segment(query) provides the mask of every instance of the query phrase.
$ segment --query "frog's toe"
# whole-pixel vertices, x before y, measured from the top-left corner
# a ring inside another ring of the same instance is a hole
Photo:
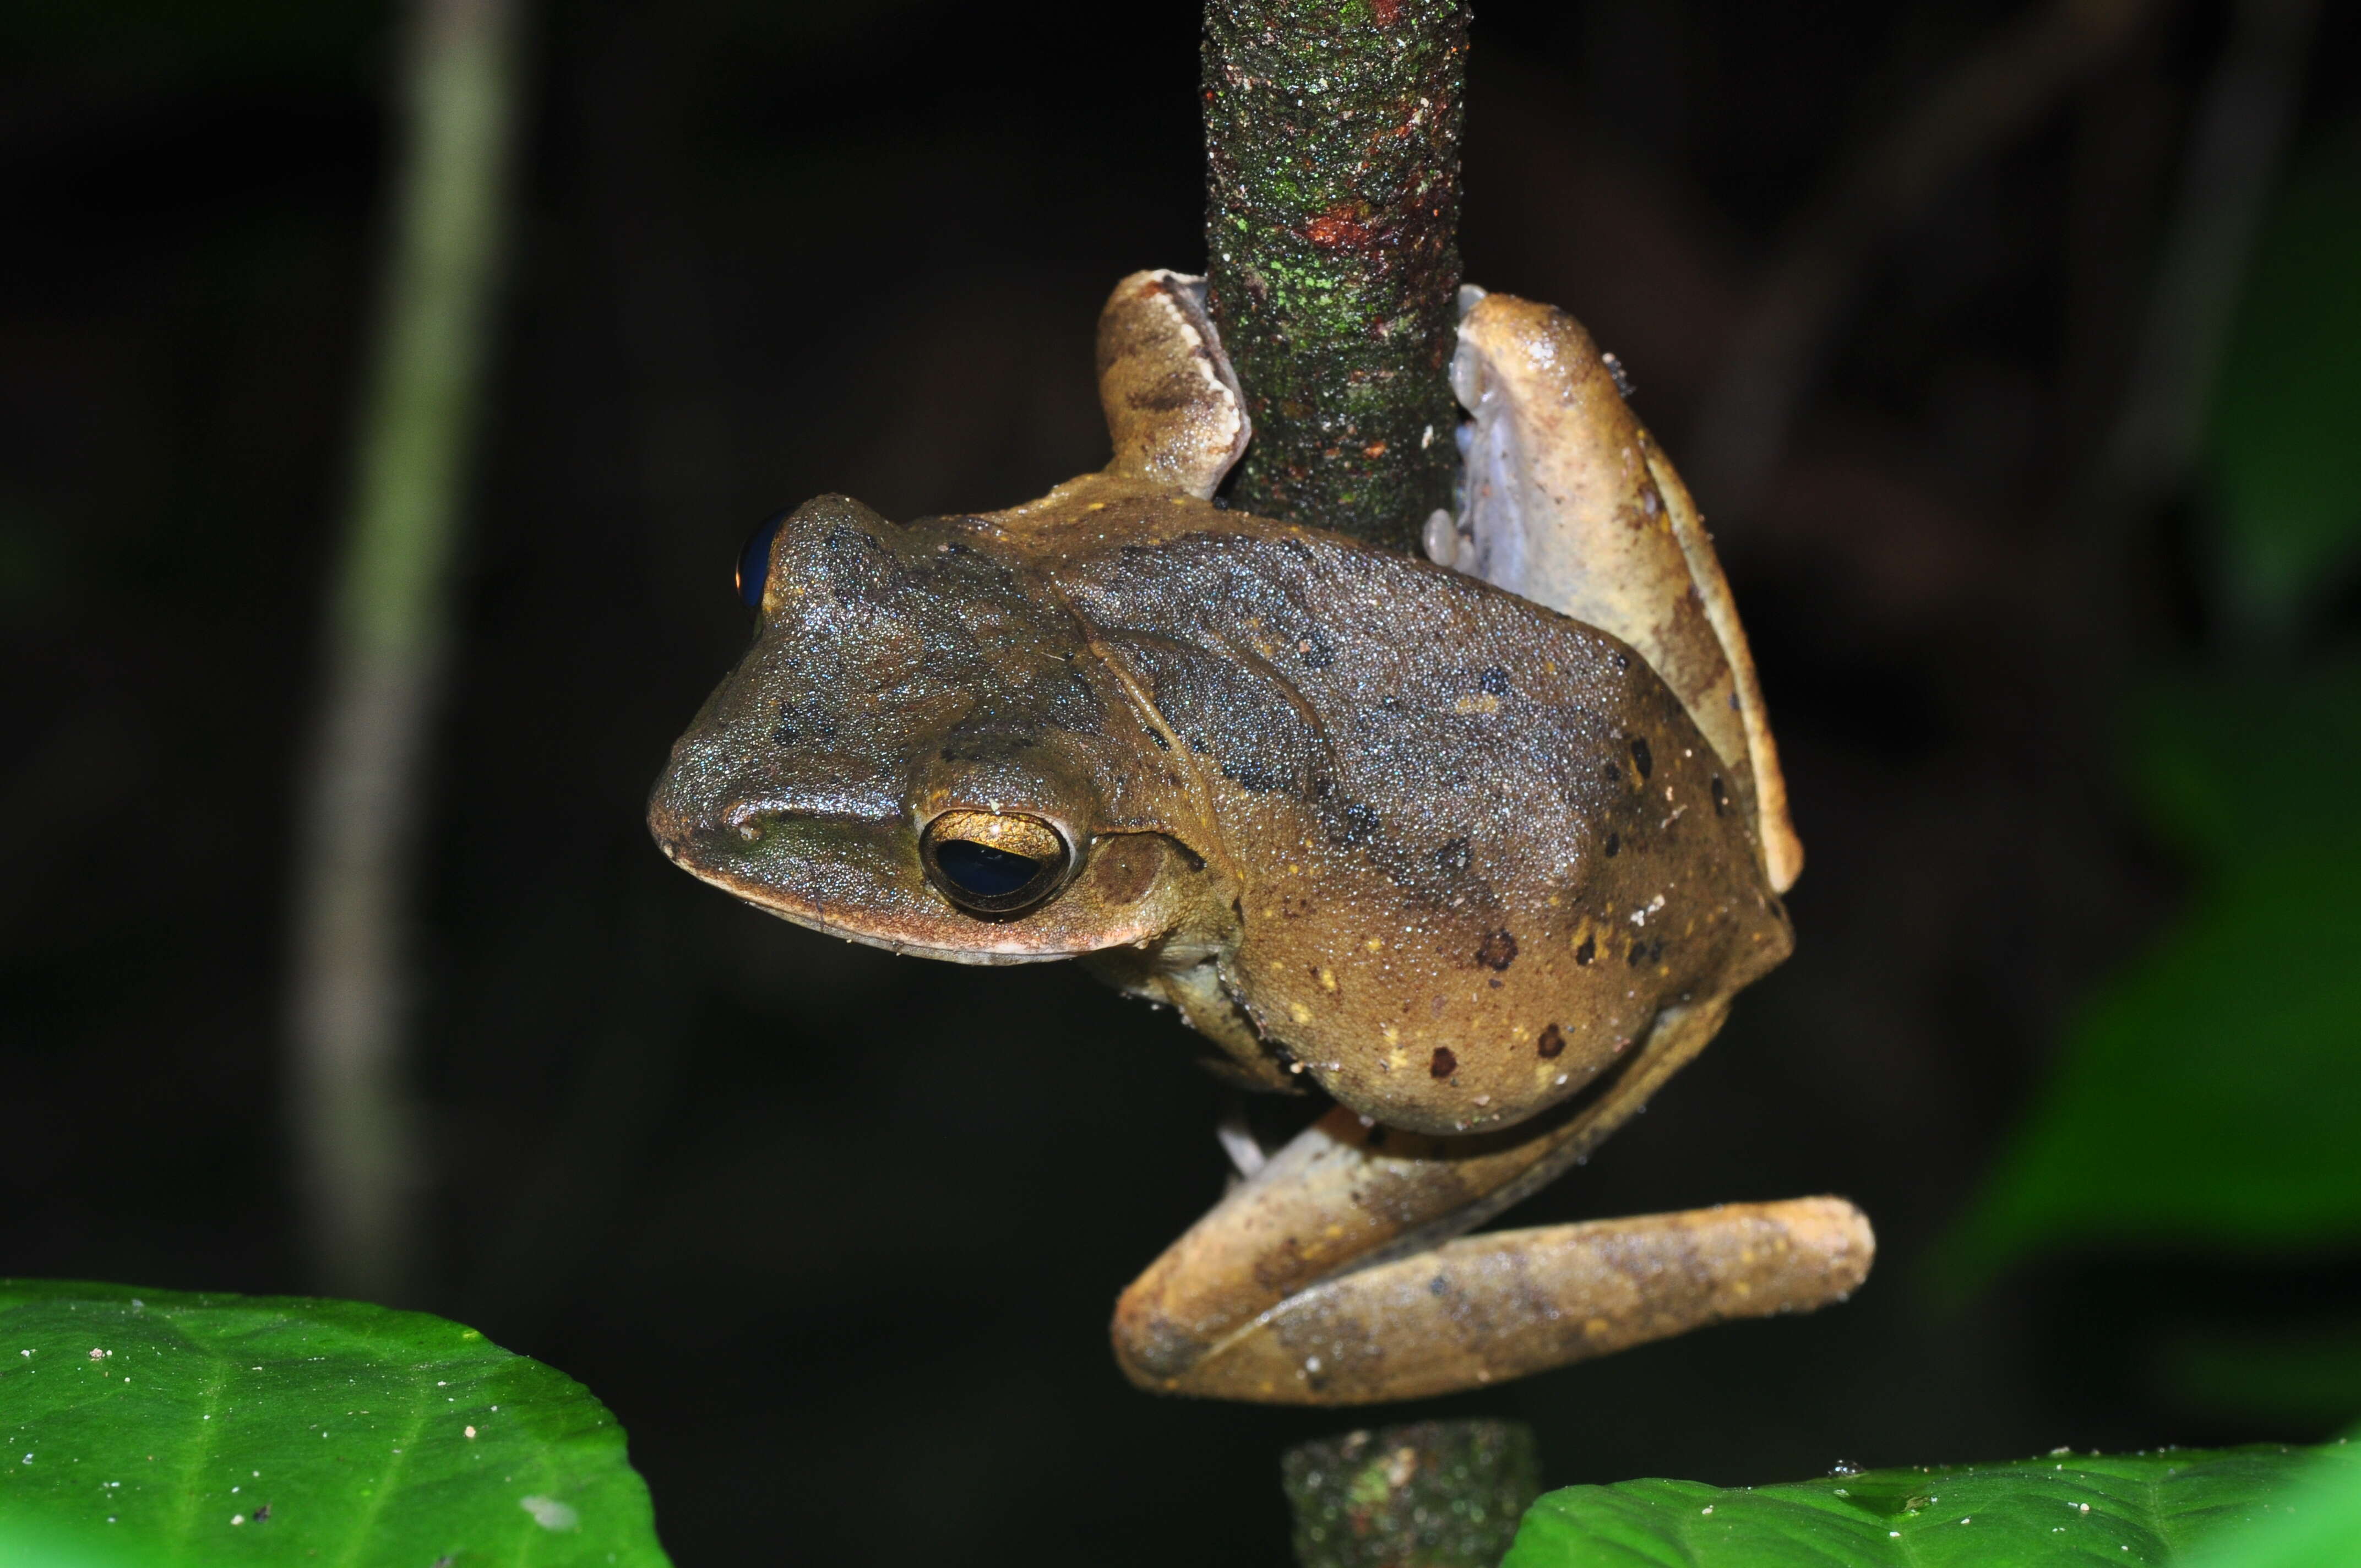
[[[1208,310],[1204,280],[1164,269],[1134,273],[1116,285],[1100,316],[1096,360],[1101,397],[1115,450],[1109,471],[1209,499],[1245,449],[1252,430],[1240,388]]]

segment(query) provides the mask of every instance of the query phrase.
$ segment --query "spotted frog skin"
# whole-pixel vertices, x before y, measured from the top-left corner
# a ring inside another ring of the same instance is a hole
[[[649,809],[658,846],[692,874],[798,924],[909,954],[984,964],[1077,957],[1126,992],[1178,1008],[1236,1082],[1282,1091],[1316,1087],[1335,1107],[1246,1178],[1122,1296],[1114,1326],[1117,1359],[1136,1383],[1162,1391],[1277,1402],[1352,1403],[1424,1395],[1521,1375],[1726,1317],[1815,1307],[1860,1283],[1874,1248],[1865,1220],[1841,1201],[1819,1198],[1454,1239],[1575,1164],[1713,1036],[1737,991],[1786,957],[1793,938],[1779,896],[1801,862],[1742,630],[1696,511],[1581,328],[1554,309],[1468,291],[1453,380],[1469,412],[1466,502],[1429,523],[1425,562],[1220,507],[1211,498],[1251,434],[1197,280],[1144,272],[1119,284],[1102,316],[1098,361],[1115,459],[1019,508],[894,524],[845,496],[818,497],[758,532],[745,564],[759,635],[678,743]]]

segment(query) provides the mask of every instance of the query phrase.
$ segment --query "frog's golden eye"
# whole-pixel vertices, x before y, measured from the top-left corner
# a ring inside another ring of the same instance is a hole
[[[1005,917],[1021,913],[1043,901],[1060,885],[1071,856],[1063,838],[1046,821],[1027,815],[955,810],[939,815],[928,825],[920,841],[921,857],[928,878],[949,901],[972,914]]]
[[[737,563],[735,580],[737,590],[741,601],[751,608],[761,609],[774,542],[781,526],[791,514],[783,510],[767,519],[754,529],[741,547]]]

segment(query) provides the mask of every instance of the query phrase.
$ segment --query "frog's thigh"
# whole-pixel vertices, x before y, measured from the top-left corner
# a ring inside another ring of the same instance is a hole
[[[1428,1253],[1353,1273],[1296,1294],[1207,1356],[1174,1391],[1263,1402],[1337,1405],[1422,1398],[1521,1376],[1730,1319],[1812,1310],[1846,1297],[1866,1277],[1875,1244],[1865,1216],[1841,1199],[1820,1197],[1485,1234],[1454,1241]]]

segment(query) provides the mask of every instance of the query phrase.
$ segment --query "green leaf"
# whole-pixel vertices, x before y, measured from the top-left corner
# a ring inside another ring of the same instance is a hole
[[[2222,527],[2222,574],[2233,613],[2252,624],[2287,626],[2332,590],[2361,554],[2361,135],[2348,134],[2296,172],[2260,234],[2244,303],[2229,345],[2207,435],[2207,466]]]
[[[651,1568],[663,1564],[645,1486],[627,1463],[623,1432],[597,1399],[565,1376],[443,1319],[350,1302],[151,1291],[75,1282],[0,1281],[0,1561],[16,1568],[154,1568],[241,1563],[465,1568],[480,1563]]]
[[[2263,1514],[2243,1528],[2224,1530],[2212,1538],[2192,1561],[2191,1568],[2314,1568],[2361,1562],[2361,1486],[2356,1486],[2355,1458],[2344,1445],[2349,1437],[2338,1445],[2317,1454],[2299,1474],[2296,1486],[2266,1505]]]
[[[2191,1550],[2246,1534],[2254,1522],[2274,1519],[2310,1483],[2314,1466],[2333,1466],[2327,1483],[2361,1492],[2361,1453],[2336,1446],[2316,1451],[2269,1445],[2214,1452],[2175,1452],[2108,1457],[2058,1455],[2010,1464],[1893,1470],[1728,1491],[1694,1482],[1652,1480],[1567,1488],[1546,1495],[1528,1512],[1503,1568],[1994,1568],[2023,1565],[2179,1563]],[[2313,1564],[2356,1560],[2333,1551],[2303,1560]],[[2360,1531],[2340,1539],[2361,1545]]]
[[[2353,1157],[2352,1108],[2361,1103],[2361,820],[2349,803],[2361,756],[2361,674],[2347,670],[2306,682],[2180,686],[2151,700],[2139,726],[2140,783],[2158,827],[2194,860],[2202,876],[2190,908],[2157,947],[2090,997],[2062,1044],[2052,1079],[1938,1261],[1948,1285],[1971,1288],[2026,1254],[2051,1245],[2104,1241],[2252,1250],[2346,1245],[2361,1240],[2361,1163]]]

